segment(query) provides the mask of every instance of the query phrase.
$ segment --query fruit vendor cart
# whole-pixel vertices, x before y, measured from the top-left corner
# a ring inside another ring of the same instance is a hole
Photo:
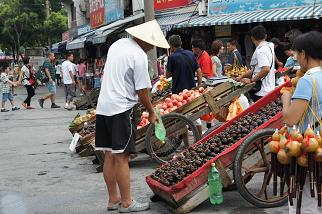
[[[258,207],[262,207],[266,208],[280,206],[287,202],[287,191],[284,182],[272,176],[270,165],[270,153],[268,147],[268,143],[275,129],[283,125],[282,119],[280,95],[280,91],[282,87],[290,83],[286,83],[269,94],[251,106],[239,115],[212,132],[198,142],[155,170],[150,176],[146,177],[146,181],[156,196],[165,201],[174,208],[176,213],[187,213],[209,198],[209,192],[207,184],[208,173],[213,162],[218,170],[222,178],[222,183],[224,188],[235,187],[246,201]],[[275,182],[279,181],[278,190],[272,188],[273,179]]]
[[[185,104],[176,108],[172,108],[171,113],[163,114],[162,119],[166,129],[166,139],[163,143],[156,139],[154,132],[154,125],[147,124],[137,130],[136,145],[136,150],[139,152],[146,152],[155,160],[160,163],[163,163],[172,158],[176,154],[201,139],[194,122],[196,120],[204,115],[211,113],[220,117],[225,121],[228,106],[232,101],[248,91],[253,87],[253,84],[245,85],[231,81],[227,81],[213,87],[209,87],[197,96]],[[85,140],[81,142],[82,149],[90,150],[92,151],[81,153],[90,154],[94,151],[94,153],[102,166],[104,158],[104,155],[102,151],[95,151],[93,145],[94,134],[91,134],[91,137],[81,136]],[[170,99],[171,95],[169,95],[154,103],[154,106],[161,105],[166,99]]]

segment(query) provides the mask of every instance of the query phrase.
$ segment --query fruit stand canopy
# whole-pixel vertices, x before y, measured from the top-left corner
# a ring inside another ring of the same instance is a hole
[[[225,25],[242,24],[260,22],[280,21],[289,20],[295,20],[316,19],[320,19],[322,16],[322,6],[320,3],[319,5],[306,7],[288,8],[270,10],[250,12],[230,14],[223,14],[212,16],[206,16],[194,17],[189,20],[175,25],[174,27],[177,28],[191,27],[204,26]]]

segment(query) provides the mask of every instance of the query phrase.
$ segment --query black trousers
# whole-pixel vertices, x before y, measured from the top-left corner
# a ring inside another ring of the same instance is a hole
[[[25,86],[27,91],[28,95],[24,102],[25,104],[26,102],[27,106],[30,106],[31,98],[35,95],[35,91],[33,87],[34,86],[28,85]]]

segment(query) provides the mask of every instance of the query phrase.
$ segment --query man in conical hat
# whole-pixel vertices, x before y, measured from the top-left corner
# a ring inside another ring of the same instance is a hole
[[[133,108],[137,103],[139,98],[149,113],[148,121],[153,124],[157,121],[157,116],[153,109],[149,95],[149,88],[151,88],[151,83],[148,71],[148,58],[146,53],[155,46],[162,48],[170,48],[157,22],[154,20],[125,30],[134,38],[126,38],[116,41],[109,49],[103,75],[101,88],[96,111],[96,141],[95,139],[96,150],[100,150],[105,151],[103,174],[107,186],[109,199],[108,204],[108,210],[118,210],[122,213],[137,212],[149,209],[149,203],[140,203],[132,199],[130,188],[130,172],[128,163],[130,154],[135,153],[136,130],[137,128],[134,116]]]

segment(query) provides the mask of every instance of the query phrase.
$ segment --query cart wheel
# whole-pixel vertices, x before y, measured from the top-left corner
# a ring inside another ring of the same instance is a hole
[[[164,163],[171,159],[175,155],[179,153],[188,147],[192,144],[200,140],[200,136],[198,131],[194,123],[190,119],[183,115],[176,113],[170,113],[161,117],[166,130],[166,138],[165,142],[161,142],[155,137],[154,130],[154,125],[150,124],[147,130],[145,139],[146,143],[146,148],[148,153],[156,162],[160,163]]]
[[[285,187],[281,198],[280,195],[280,190],[278,189],[278,195],[274,197],[272,177],[269,172],[270,168],[270,153],[268,147],[268,143],[275,130],[273,129],[265,129],[257,132],[245,140],[243,144],[239,148],[235,158],[233,171],[234,173],[234,179],[239,192],[243,198],[255,206],[265,208],[278,207],[283,205],[288,202],[287,193],[287,185]],[[280,187],[280,179],[279,179],[278,188]]]

